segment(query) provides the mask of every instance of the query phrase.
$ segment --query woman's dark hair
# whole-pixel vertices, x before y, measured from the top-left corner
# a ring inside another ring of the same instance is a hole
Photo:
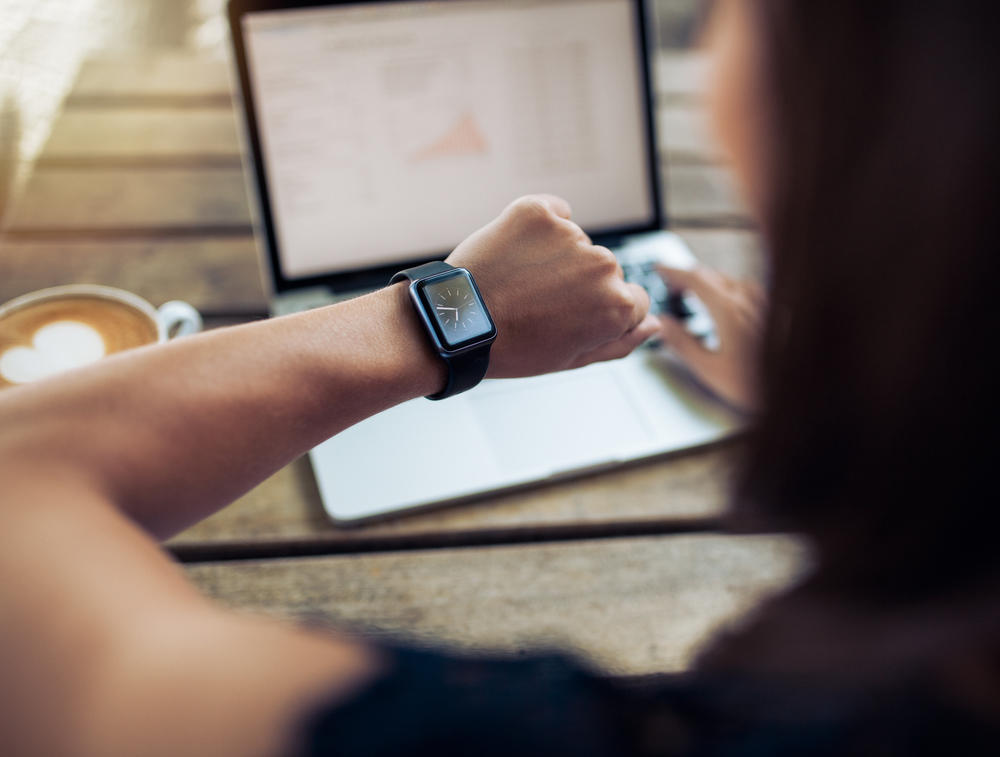
[[[752,0],[765,60],[763,66],[772,144],[763,222],[772,262],[772,301],[762,351],[762,417],[749,442],[734,516],[806,533],[814,540],[820,557],[818,583],[877,601],[911,599],[994,575],[1000,563],[1000,498],[994,493],[1000,477],[1000,386],[992,356],[1000,329],[996,296],[1000,282],[1000,79],[998,4],[986,0]]]

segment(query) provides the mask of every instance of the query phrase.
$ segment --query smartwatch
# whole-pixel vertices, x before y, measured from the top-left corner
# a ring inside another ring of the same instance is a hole
[[[395,273],[389,285],[405,279],[409,281],[409,294],[433,347],[447,367],[447,379],[443,390],[426,398],[433,400],[440,400],[471,389],[483,379],[489,366],[490,349],[497,336],[497,329],[471,274],[467,269],[454,267],[442,261],[436,261]]]

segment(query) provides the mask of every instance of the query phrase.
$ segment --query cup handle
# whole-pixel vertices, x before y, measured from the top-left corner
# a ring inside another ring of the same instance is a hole
[[[184,301],[169,301],[158,308],[158,319],[166,339],[168,340],[201,332],[203,324],[201,316],[194,307]]]

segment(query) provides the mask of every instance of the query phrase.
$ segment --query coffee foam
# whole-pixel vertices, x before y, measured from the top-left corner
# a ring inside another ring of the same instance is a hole
[[[0,318],[0,388],[36,380],[96,361],[105,355],[157,341],[158,334],[156,325],[146,313],[125,303],[96,296],[71,295],[26,304]]]

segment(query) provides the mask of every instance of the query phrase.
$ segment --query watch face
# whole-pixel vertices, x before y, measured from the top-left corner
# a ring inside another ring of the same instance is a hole
[[[444,277],[421,284],[421,291],[425,304],[437,327],[437,332],[446,347],[453,349],[482,340],[495,332],[495,328],[469,275],[463,271],[457,271]]]

